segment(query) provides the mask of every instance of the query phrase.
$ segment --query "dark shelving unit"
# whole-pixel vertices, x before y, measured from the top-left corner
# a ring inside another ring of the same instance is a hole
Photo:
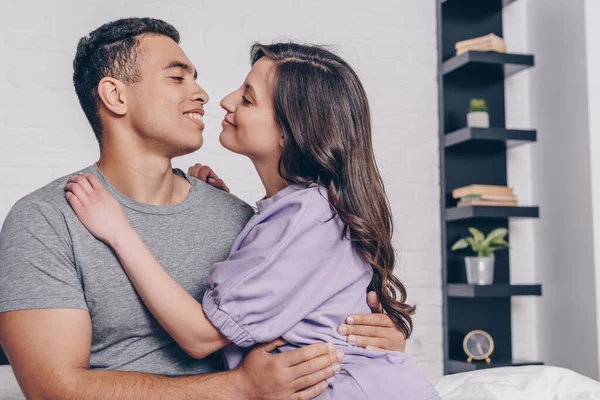
[[[470,51],[449,59],[443,63],[442,68],[443,75],[446,76],[453,74],[457,75],[460,74],[468,76],[485,73],[489,77],[493,77],[500,80],[506,77],[510,76],[534,65],[534,59],[533,55],[514,54],[474,51]]]
[[[512,3],[517,0],[501,0],[502,2],[502,6],[504,6],[504,7]],[[448,1],[458,2],[462,0],[438,0],[442,3],[446,3]],[[490,0],[492,1],[498,1],[500,0]]]
[[[466,207],[460,207],[448,208],[446,211],[446,222],[478,218],[496,219],[519,218],[539,218],[539,207],[526,207],[522,206],[516,207],[497,207],[475,206],[468,206]]]
[[[464,257],[473,254],[467,251],[452,252],[451,247],[457,240],[468,235],[468,227],[475,227],[486,233],[497,227],[507,227],[510,218],[539,218],[540,210],[534,206],[504,207],[486,207],[480,206],[456,207],[457,201],[452,198],[452,190],[472,184],[507,186],[507,171],[506,150],[514,146],[535,143],[537,139],[537,131],[527,129],[507,129],[505,125],[505,108],[504,81],[507,77],[533,67],[535,63],[534,55],[470,51],[456,57],[455,42],[493,33],[502,38],[502,8],[513,1],[493,0],[438,0],[439,86],[439,127],[441,190],[442,252],[443,271],[444,371],[448,374],[504,366],[542,364],[537,361],[514,360],[512,352],[511,311],[511,296],[542,296],[542,286],[536,284],[510,285],[509,249],[497,251],[495,257],[494,284],[487,286],[467,285]],[[487,331],[494,338],[495,346],[490,365],[478,362],[468,363],[462,345],[465,334],[476,329]],[[472,128],[466,126],[466,115],[471,97],[486,99],[490,120],[490,128]]]
[[[540,296],[542,293],[541,285],[522,285],[500,284],[485,285],[453,284],[448,284],[448,297],[477,298],[475,297],[481,298],[521,296]]]
[[[444,367],[448,374],[466,372],[490,368],[515,366],[538,365],[544,365],[540,362],[510,359],[494,359],[492,355],[491,362],[489,365],[484,361],[473,361],[469,363],[463,360],[449,360],[444,363]]]
[[[466,127],[446,134],[444,144],[446,148],[454,146],[466,145],[474,143],[486,144],[501,144],[500,148],[506,148],[515,147],[519,145],[528,144],[536,141],[538,133],[534,130],[522,130],[499,128],[478,128]]]

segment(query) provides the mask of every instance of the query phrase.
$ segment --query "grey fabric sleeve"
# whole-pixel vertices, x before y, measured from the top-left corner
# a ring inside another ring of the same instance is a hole
[[[14,206],[5,220],[0,235],[0,312],[46,308],[72,308],[88,310],[82,286],[76,270],[70,235],[63,215],[58,213],[51,205],[44,201],[25,197]]]

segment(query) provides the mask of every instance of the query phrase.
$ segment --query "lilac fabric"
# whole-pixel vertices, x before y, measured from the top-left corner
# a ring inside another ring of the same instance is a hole
[[[327,199],[327,190],[315,185],[308,188],[293,184],[272,197],[257,202],[258,211],[235,241],[228,259],[215,265],[203,301],[204,311],[213,324],[234,343],[224,351],[230,368],[234,368],[240,363],[250,346],[271,341],[282,336],[290,345],[280,348],[282,352],[314,343],[330,342],[345,353],[341,372],[329,380],[329,389],[318,399],[439,399],[436,391],[421,373],[410,356],[399,352],[373,352],[347,344],[344,337],[337,333],[337,327],[350,314],[371,313],[366,301],[366,289],[371,280],[372,270],[354,249],[350,241],[342,238],[343,224],[339,218],[334,218]]]

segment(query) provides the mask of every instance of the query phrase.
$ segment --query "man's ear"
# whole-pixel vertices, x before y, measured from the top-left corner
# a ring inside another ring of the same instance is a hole
[[[99,83],[97,88],[100,99],[107,109],[118,115],[125,115],[127,111],[127,92],[125,84],[114,78],[108,77],[104,77]]]

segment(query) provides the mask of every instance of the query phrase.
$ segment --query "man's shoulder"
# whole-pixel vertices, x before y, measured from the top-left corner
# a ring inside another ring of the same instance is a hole
[[[80,172],[91,172],[89,167],[56,179],[44,186],[26,195],[15,203],[8,215],[15,214],[33,216],[36,210],[45,209],[53,209],[58,215],[71,208],[65,197],[64,187],[70,177]]]
[[[247,203],[238,197],[232,194],[216,188],[196,178],[188,176],[188,177],[196,189],[197,196],[203,207],[209,206],[213,211],[224,216],[227,215],[233,216],[241,220],[245,224],[255,214],[255,210]]]

